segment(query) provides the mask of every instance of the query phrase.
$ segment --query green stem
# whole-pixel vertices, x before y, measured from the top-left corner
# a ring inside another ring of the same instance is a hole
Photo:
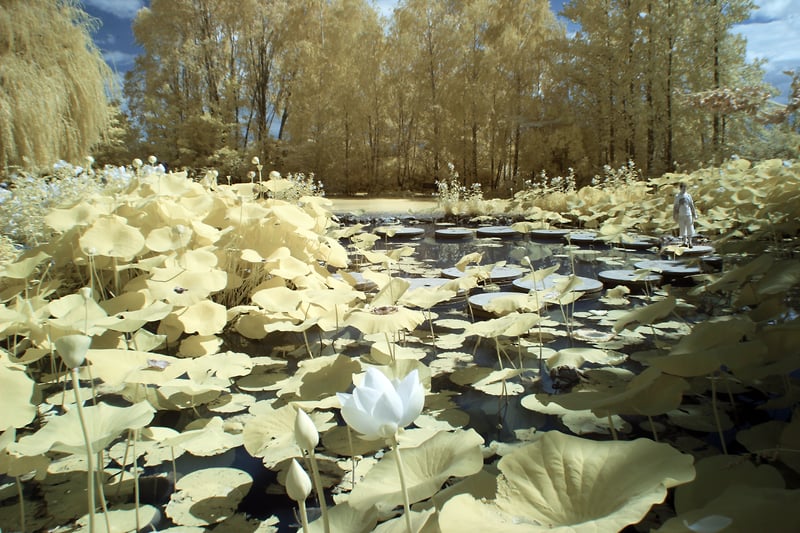
[[[727,447],[725,442],[720,420],[717,406],[716,389],[716,377],[712,375],[711,378],[711,384],[712,406],[713,413],[719,436],[723,454],[728,455]]]
[[[21,533],[24,533],[26,528],[25,511],[23,489],[19,476],[15,476],[15,481],[17,488],[18,495],[20,504],[20,529]]]
[[[619,440],[617,431],[612,418],[612,414],[611,416],[610,412],[607,416],[608,421],[613,440],[615,441]]]
[[[89,533],[94,533],[95,529],[95,499],[94,476],[94,458],[91,449],[91,443],[79,393],[79,379],[76,367],[70,370],[73,383],[73,389],[79,418],[86,448],[88,473],[87,478],[87,500],[89,520]]]
[[[309,456],[312,469],[312,473],[314,486],[320,506],[324,530],[325,533],[330,533],[330,528],[326,502],[315,452],[312,448],[309,451]]]
[[[305,533],[309,533],[309,526],[305,501],[301,499],[298,503],[300,511],[300,515],[303,531]]]
[[[407,533],[413,533],[411,522],[409,497],[404,474],[404,470],[399,442],[397,435],[395,435],[394,442],[394,448],[400,483],[403,497],[404,515],[405,522]]]

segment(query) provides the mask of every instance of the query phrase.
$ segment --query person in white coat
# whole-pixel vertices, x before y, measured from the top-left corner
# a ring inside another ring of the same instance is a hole
[[[680,183],[679,192],[675,196],[673,211],[673,219],[678,223],[680,239],[682,245],[692,248],[692,238],[694,235],[694,222],[697,217],[695,206],[691,195],[687,192],[685,183]]]

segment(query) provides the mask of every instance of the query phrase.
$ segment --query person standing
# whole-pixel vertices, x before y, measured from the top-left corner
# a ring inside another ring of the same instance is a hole
[[[673,219],[678,223],[680,240],[682,245],[692,248],[692,238],[694,235],[694,222],[697,217],[695,206],[691,195],[687,192],[685,183],[680,183],[679,190],[675,197],[673,209]]]

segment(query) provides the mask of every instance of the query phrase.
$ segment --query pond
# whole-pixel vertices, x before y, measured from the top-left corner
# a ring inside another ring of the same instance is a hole
[[[326,323],[304,320],[282,279],[277,299],[258,292],[277,288],[267,280],[252,289],[242,305],[231,306],[218,352],[200,357],[171,357],[180,350],[174,343],[164,353],[96,350],[82,376],[81,394],[96,394],[87,384],[98,382],[104,406],[139,404],[143,393],[158,409],[134,452],[124,438],[105,444],[106,497],[112,508],[129,508],[133,500],[130,456],[141,457],[138,503],[150,506],[153,527],[178,531],[293,531],[299,527],[295,503],[286,496],[281,465],[299,453],[292,433],[297,404],[311,412],[322,436],[318,457],[328,505],[342,511],[341,497],[358,487],[364,472],[392,454],[383,442],[376,444],[353,437],[343,422],[335,392],[351,391],[353,376],[372,364],[404,375],[416,369],[428,390],[425,409],[406,434],[420,450],[437,437],[460,439],[479,434],[488,470],[496,467],[495,460],[547,433],[584,436],[583,442],[660,441],[699,456],[728,449],[748,453],[734,438],[735,432],[773,419],[786,423],[792,413],[782,404],[759,410],[766,400],[763,389],[705,375],[717,371],[698,354],[690,370],[675,365],[657,376],[650,364],[679,365],[666,353],[709,317],[732,313],[723,296],[706,296],[697,289],[709,273],[732,268],[740,260],[723,258],[703,242],[691,249],[673,246],[668,237],[622,234],[603,239],[587,228],[539,226],[501,218],[443,217],[432,200],[334,200],[333,209],[342,223],[339,241],[349,254],[350,266],[342,272],[319,261],[319,266],[350,291],[355,286],[371,320],[389,323],[384,329],[326,318]],[[85,465],[75,451],[57,458],[45,480],[28,480],[24,485],[30,524],[50,529],[80,516],[74,509],[85,508]],[[71,410],[64,382],[45,374],[43,411],[63,422]],[[14,482],[3,477],[0,526],[5,531],[18,512]],[[247,322],[251,299],[261,307],[283,311],[293,319]],[[168,298],[187,298],[202,285],[189,279],[165,291]],[[721,345],[738,356],[741,321],[721,321],[733,343]],[[114,379],[115,367],[132,365],[131,385]],[[415,312],[423,316],[411,328],[393,327]],[[447,472],[425,501],[459,475]],[[599,397],[610,407],[595,409],[580,402]],[[313,495],[307,500],[312,518],[321,511]],[[655,510],[642,525],[643,531],[659,522]],[[321,308],[336,290],[319,293]],[[698,336],[721,337],[711,326]],[[148,334],[138,334],[131,341],[148,343]],[[748,353],[735,364],[755,364]],[[141,358],[139,368],[119,358]],[[57,531],[87,530],[65,525]],[[126,318],[121,311],[103,320]],[[590,391],[582,397],[570,393],[576,390]],[[389,510],[378,521],[388,521]]]

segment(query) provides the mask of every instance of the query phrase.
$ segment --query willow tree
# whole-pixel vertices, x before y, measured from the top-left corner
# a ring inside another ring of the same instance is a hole
[[[76,162],[88,155],[90,147],[99,140],[107,127],[110,115],[107,97],[112,86],[112,73],[90,37],[95,23],[74,0],[4,0],[0,5],[0,168],[7,172],[10,167],[34,168],[51,164],[59,159]]]

